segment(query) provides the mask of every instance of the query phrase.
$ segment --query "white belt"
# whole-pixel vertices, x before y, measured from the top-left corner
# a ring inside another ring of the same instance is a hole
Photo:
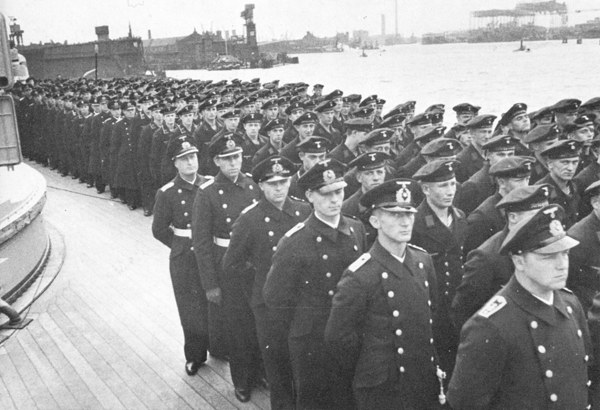
[[[228,247],[230,243],[230,239],[221,238],[217,237],[213,237],[213,241],[217,246],[224,247]]]
[[[192,236],[192,232],[191,229],[181,229],[172,227],[173,232],[175,236],[190,238],[190,240]]]

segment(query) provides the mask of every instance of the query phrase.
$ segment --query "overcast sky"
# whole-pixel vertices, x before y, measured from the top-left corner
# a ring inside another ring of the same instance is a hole
[[[333,36],[337,32],[351,32],[358,29],[367,30],[372,34],[381,34],[381,14],[385,15],[387,34],[394,33],[394,0],[167,0],[0,0],[0,9],[6,16],[15,17],[23,30],[25,43],[45,41],[78,42],[95,40],[94,26],[109,25],[111,39],[127,35],[129,21],[134,35],[146,38],[150,29],[154,38],[189,35],[194,30],[236,30],[238,34],[242,33],[244,21],[240,16],[246,3],[255,3],[254,16],[259,42],[286,36],[291,39],[299,38],[309,31],[318,36]],[[469,11],[497,8],[512,9],[518,1],[511,0],[397,0],[399,34],[406,35],[470,28]],[[567,0],[570,23],[578,23],[600,16],[600,0]]]

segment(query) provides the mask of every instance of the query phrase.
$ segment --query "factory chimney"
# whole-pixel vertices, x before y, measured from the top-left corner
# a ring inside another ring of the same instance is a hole
[[[395,36],[398,37],[398,0],[395,0]]]
[[[386,23],[385,19],[385,15],[383,14],[381,14],[381,35],[384,36],[386,35],[386,28],[385,23]]]

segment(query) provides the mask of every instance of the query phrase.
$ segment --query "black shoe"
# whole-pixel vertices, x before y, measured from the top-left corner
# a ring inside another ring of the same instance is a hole
[[[131,205],[128,205],[129,210],[131,210],[132,211],[137,209],[137,206],[135,205],[129,204]]]
[[[144,216],[149,217],[153,215],[151,214],[153,214],[151,210],[144,210]]]
[[[235,388],[235,395],[238,400],[243,403],[247,402],[250,400],[251,396],[251,391],[248,389]]]
[[[259,377],[255,382],[256,387],[261,387],[267,390],[269,390],[269,384],[267,379],[263,376],[264,377]]]
[[[204,363],[205,362],[193,361],[187,361],[185,367],[186,373],[190,376],[196,375],[199,369]]]

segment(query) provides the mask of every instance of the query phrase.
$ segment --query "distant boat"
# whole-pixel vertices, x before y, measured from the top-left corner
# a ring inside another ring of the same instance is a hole
[[[360,57],[367,57],[369,56],[365,53],[365,49],[363,47],[362,51],[362,55],[361,53]]]
[[[514,50],[515,52],[520,51],[530,51],[529,49],[524,46],[524,42],[522,38],[520,42],[520,47],[518,49]]]

